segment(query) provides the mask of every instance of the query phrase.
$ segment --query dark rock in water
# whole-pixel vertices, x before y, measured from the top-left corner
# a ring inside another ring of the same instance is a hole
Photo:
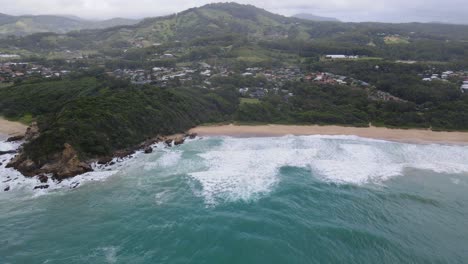
[[[185,138],[181,136],[177,137],[174,139],[174,145],[177,145],[175,146],[183,144],[185,142]]]
[[[165,139],[165,143],[168,147],[172,147],[173,140],[171,139],[167,139],[166,141]]]
[[[46,175],[42,174],[37,176],[40,182],[43,183],[47,183],[49,179],[48,178]]]
[[[7,139],[7,142],[13,142],[23,140],[25,137],[25,135],[21,135],[17,136],[14,136]]]
[[[49,185],[39,185],[41,186],[36,186],[35,185],[34,190],[39,189],[48,189],[49,187]]]
[[[149,154],[153,152],[153,148],[151,147],[147,147],[144,151],[145,154]]]
[[[115,162],[113,161],[112,160],[109,164],[110,166],[115,165]]]
[[[80,184],[79,182],[75,182],[71,184],[70,188],[73,189],[77,188]]]
[[[11,150],[9,151],[0,151],[0,156],[3,155],[10,154],[14,154],[18,152],[15,150]]]
[[[112,157],[103,157],[98,160],[98,164],[103,165],[110,163],[113,159]]]
[[[188,137],[190,139],[194,139],[199,135],[196,133],[190,133],[185,136]]]
[[[4,190],[5,192],[10,190],[10,186],[7,186]]]

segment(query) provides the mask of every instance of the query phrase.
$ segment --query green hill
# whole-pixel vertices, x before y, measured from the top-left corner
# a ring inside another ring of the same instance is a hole
[[[173,15],[146,19],[137,24],[93,30],[83,30],[66,34],[37,34],[21,38],[11,38],[0,43],[0,48],[20,48],[31,51],[48,53],[52,51],[75,50],[91,50],[104,51],[105,55],[120,54],[124,50],[135,48],[146,48],[166,43],[177,43],[187,48],[195,46],[220,45],[227,47],[240,42],[255,44],[277,50],[285,50],[313,56],[320,56],[326,54],[349,54],[400,59],[428,60],[457,59],[446,55],[458,53],[458,58],[463,59],[465,47],[468,42],[468,26],[460,25],[428,24],[419,23],[397,24],[373,23],[333,23],[313,21],[274,14],[253,6],[233,3],[219,3],[191,9]],[[389,45],[388,38],[397,38],[406,40],[398,45]],[[63,23],[64,31],[71,30],[77,21],[72,20],[68,23]],[[42,31],[51,31],[46,26]],[[56,18],[48,18],[50,22]],[[23,32],[30,27],[25,26]],[[6,27],[12,23],[0,27]]]
[[[91,21],[73,17],[58,16],[52,15],[42,15],[34,16],[30,15],[20,16],[13,16],[2,14],[0,14],[0,37],[3,37],[11,35],[18,36],[22,36],[44,32],[65,33],[76,30],[89,29],[100,29],[124,25],[130,25],[138,23],[138,20],[117,18],[100,21]]]
[[[340,22],[338,19],[330,17],[326,17],[320,16],[315,15],[306,13],[298,13],[300,14],[293,15],[293,17],[308,20],[315,21],[332,22]]]

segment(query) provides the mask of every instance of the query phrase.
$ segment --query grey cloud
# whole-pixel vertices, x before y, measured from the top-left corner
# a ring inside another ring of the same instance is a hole
[[[273,12],[285,15],[290,15],[300,12],[309,12],[317,15],[328,16],[333,16],[345,21],[367,21],[400,22],[418,21],[425,22],[432,21],[468,23],[468,6],[465,0],[355,0],[300,0],[278,1],[254,0],[238,0],[239,3],[255,5]],[[0,0],[0,12],[10,14],[71,14],[89,18],[134,17],[144,17],[164,15],[184,10],[191,7],[203,5],[214,1],[204,0],[189,1],[185,0],[172,1],[152,0],[24,0]]]

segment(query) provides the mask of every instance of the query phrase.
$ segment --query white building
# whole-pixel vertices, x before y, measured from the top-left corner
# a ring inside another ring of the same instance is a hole
[[[355,56],[343,55],[326,55],[325,57],[328,59],[355,59],[359,58],[359,56]]]
[[[461,86],[461,90],[463,93],[468,92],[468,84],[465,84]]]

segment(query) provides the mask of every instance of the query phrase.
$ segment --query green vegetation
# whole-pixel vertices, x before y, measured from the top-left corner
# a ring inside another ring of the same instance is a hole
[[[11,35],[20,36],[42,32],[66,33],[74,30],[106,28],[124,25],[131,25],[136,24],[139,20],[125,19],[119,18],[100,21],[87,21],[83,19],[71,17],[48,15],[44,15],[34,16],[30,15],[18,16],[13,16],[2,14],[0,14],[0,37]]]
[[[72,79],[33,83],[28,83],[0,90],[0,109],[7,118],[21,119],[30,118],[29,112],[37,119],[41,132],[41,136],[25,146],[25,150],[31,158],[40,164],[51,158],[54,154],[62,150],[64,143],[68,143],[75,147],[84,158],[90,158],[110,154],[114,151],[136,145],[145,140],[159,134],[164,135],[182,132],[198,124],[208,122],[220,122],[235,111],[238,104],[237,97],[232,92],[220,90],[215,92],[201,91],[190,89],[164,90],[150,86],[134,87],[125,82],[94,77],[79,77]]]
[[[223,122],[305,124],[337,124],[349,126],[367,126],[371,123],[377,126],[430,128],[437,130],[468,130],[468,97],[459,91],[461,80],[422,82],[423,75],[450,70],[465,70],[468,66],[468,26],[427,24],[402,24],[317,22],[279,16],[254,7],[231,3],[227,4],[213,4],[187,10],[176,15],[146,19],[135,25],[98,30],[86,30],[65,34],[41,33],[23,37],[9,37],[0,42],[1,52],[16,51],[30,62],[47,67],[75,72],[67,77],[44,79],[37,77],[15,81],[15,85],[0,84],[0,115],[27,123],[37,119],[42,136],[25,146],[26,155],[40,164],[49,159],[62,149],[65,142],[71,144],[83,158],[92,158],[110,154],[117,150],[134,146],[151,137],[184,131],[197,124]],[[311,72],[329,72],[365,82],[369,85],[357,85],[341,80],[343,85],[314,82],[305,75]],[[160,85],[163,75],[149,80],[158,85],[132,85],[128,79],[158,74],[152,71],[153,67],[165,67],[164,78],[168,81]],[[328,54],[359,55],[360,59],[338,60],[322,59]],[[239,88],[247,88],[251,96],[259,98],[240,98]],[[370,96],[377,92],[392,96],[392,100],[384,100]],[[414,64],[395,63],[396,59],[418,61]],[[125,71],[132,72],[131,78],[126,78]],[[105,77],[120,72],[114,75],[123,79]],[[258,68],[245,74],[249,67]],[[183,80],[171,74],[188,77]],[[200,74],[208,69],[209,74]]]

